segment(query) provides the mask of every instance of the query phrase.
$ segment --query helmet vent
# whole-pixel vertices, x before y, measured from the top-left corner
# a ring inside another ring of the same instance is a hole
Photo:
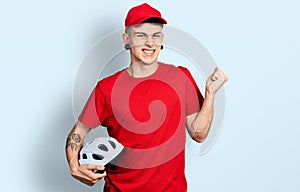
[[[98,160],[103,160],[105,158],[103,156],[96,154],[92,154],[93,159]]]
[[[103,144],[99,144],[98,147],[99,149],[103,151],[108,152],[108,150],[107,146]]]
[[[113,141],[109,140],[108,141],[115,150],[116,146],[116,145]]]

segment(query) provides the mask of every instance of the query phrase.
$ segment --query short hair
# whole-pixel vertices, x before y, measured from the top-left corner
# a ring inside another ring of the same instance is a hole
[[[133,26],[129,26],[125,29],[125,33],[128,34],[128,33],[131,29],[133,27],[137,27],[142,24],[146,23],[150,23],[152,24],[161,26],[163,29],[164,24],[162,20],[158,18],[154,17],[150,17],[152,18],[149,18],[145,20],[140,24]]]

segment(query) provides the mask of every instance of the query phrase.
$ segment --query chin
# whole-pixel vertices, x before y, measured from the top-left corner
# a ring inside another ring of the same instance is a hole
[[[158,60],[156,59],[142,59],[141,62],[144,62],[142,63],[150,65],[156,62]]]
[[[154,63],[157,62],[158,58],[158,54],[155,54],[151,56],[146,56],[143,54],[141,54],[140,57],[141,62],[146,63],[144,64],[149,64],[149,65]]]

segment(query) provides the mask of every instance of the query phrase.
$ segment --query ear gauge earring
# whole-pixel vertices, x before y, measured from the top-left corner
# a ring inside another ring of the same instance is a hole
[[[163,50],[163,45],[161,45],[161,50]]]
[[[124,48],[127,50],[131,49],[130,48],[130,44],[125,44]]]

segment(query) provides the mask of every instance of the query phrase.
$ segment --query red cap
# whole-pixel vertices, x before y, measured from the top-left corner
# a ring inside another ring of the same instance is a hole
[[[157,10],[146,3],[145,3],[138,6],[131,8],[128,12],[127,16],[125,20],[125,27],[131,26],[135,25],[140,24],[147,19],[152,18],[157,18],[161,20],[163,24],[167,24],[167,21],[163,18],[161,17],[161,13]]]

